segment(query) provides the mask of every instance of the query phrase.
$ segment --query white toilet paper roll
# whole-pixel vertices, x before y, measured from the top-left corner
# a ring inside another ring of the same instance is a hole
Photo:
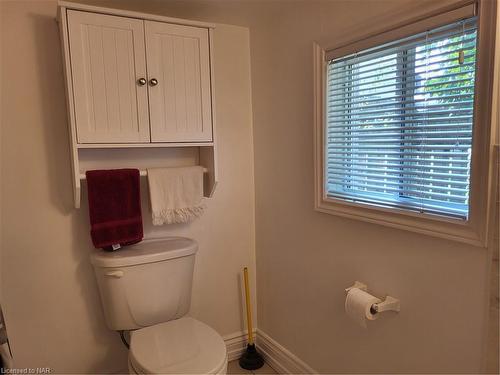
[[[380,303],[381,301],[378,297],[373,296],[368,293],[357,288],[353,288],[348,292],[345,303],[345,309],[348,316],[356,322],[360,326],[365,328],[367,327],[366,320],[374,320],[378,318],[377,314],[372,314],[370,310],[371,306],[376,303]]]

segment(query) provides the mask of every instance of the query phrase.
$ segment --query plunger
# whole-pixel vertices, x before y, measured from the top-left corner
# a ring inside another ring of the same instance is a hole
[[[257,351],[254,343],[251,310],[250,293],[248,277],[248,270],[246,266],[244,269],[244,281],[245,287],[246,307],[247,316],[248,336],[248,342],[246,350],[243,354],[239,360],[239,364],[241,368],[248,370],[255,370],[260,368],[264,365],[264,361],[261,355]]]

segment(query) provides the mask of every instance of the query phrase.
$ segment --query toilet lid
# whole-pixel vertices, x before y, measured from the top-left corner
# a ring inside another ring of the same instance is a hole
[[[131,334],[130,350],[129,355],[131,364],[138,373],[163,374],[215,374],[224,366],[227,354],[225,344],[220,335],[212,328],[201,322],[189,317],[183,318],[159,324],[134,331]]]

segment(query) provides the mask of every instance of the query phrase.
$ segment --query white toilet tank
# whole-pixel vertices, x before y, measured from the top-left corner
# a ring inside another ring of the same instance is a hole
[[[180,237],[172,237],[167,239],[155,240],[149,240],[111,252],[96,250],[90,255],[97,279],[106,320],[108,327],[113,330],[129,330],[142,328],[182,317],[188,312],[190,304],[195,255],[198,245],[194,240]]]

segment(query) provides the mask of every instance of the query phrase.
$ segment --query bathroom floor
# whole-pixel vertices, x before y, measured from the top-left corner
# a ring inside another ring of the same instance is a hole
[[[238,363],[238,360],[235,360],[228,363],[227,375],[228,374],[277,374],[277,372],[273,369],[266,363],[263,367],[257,370],[251,371],[245,370],[240,367]]]

